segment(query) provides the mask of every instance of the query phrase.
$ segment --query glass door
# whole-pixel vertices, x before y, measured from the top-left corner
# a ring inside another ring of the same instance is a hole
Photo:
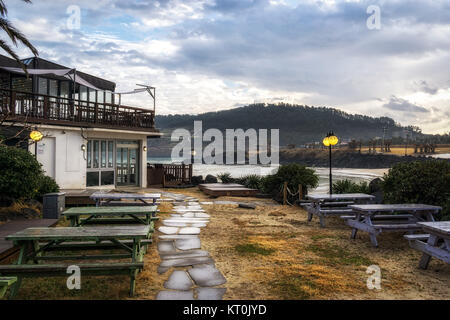
[[[122,143],[119,144],[117,144],[116,153],[117,175],[117,185],[121,186],[128,185],[138,185],[138,146],[134,144],[127,145]]]

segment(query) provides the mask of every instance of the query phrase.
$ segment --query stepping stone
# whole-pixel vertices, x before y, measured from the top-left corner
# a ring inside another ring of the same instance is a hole
[[[256,209],[256,205],[253,204],[241,203],[239,204],[239,208],[252,209]]]
[[[191,258],[171,259],[161,261],[160,266],[160,267],[165,268],[176,267],[193,266],[199,264],[210,264],[215,262],[210,258],[208,257],[189,257]]]
[[[193,268],[215,268],[215,264],[213,263],[209,264],[202,264],[194,265]]]
[[[187,217],[175,217],[164,220],[165,221],[170,222],[174,222],[191,223],[208,223],[209,221],[209,220],[205,218]]]
[[[179,271],[175,270],[169,277],[167,281],[163,284],[166,289],[181,290],[185,291],[191,289],[193,285],[192,281],[188,275],[185,271]]]
[[[210,215],[209,215],[205,213],[200,212],[196,212],[195,215],[196,218],[210,218]]]
[[[201,231],[200,228],[194,227],[186,227],[184,228],[180,228],[179,233],[180,234],[182,235],[183,234],[197,235],[200,234]]]
[[[172,253],[176,251],[175,249],[174,242],[175,241],[159,241],[157,245],[158,251],[160,253]]]
[[[188,250],[199,249],[201,248],[201,244],[200,239],[196,238],[198,239],[181,239],[175,240],[175,247],[180,250]]]
[[[182,215],[180,214],[172,214],[169,216],[174,217],[182,217]]]
[[[187,239],[198,238],[198,236],[196,235],[160,235],[158,238],[162,240],[172,240],[183,239]]]
[[[213,202],[200,202],[200,204],[205,205],[212,205],[215,203]]]
[[[177,252],[170,254],[161,254],[160,253],[161,259],[165,260],[176,259],[180,259],[198,257],[209,257],[209,253],[207,251],[199,250],[191,250],[193,251],[185,252]]]
[[[196,289],[195,289],[197,293],[197,299],[200,300],[222,300],[224,295],[226,292],[226,288],[198,288]]]
[[[207,224],[205,223],[194,223],[189,225],[191,226],[189,227],[193,227],[202,228],[207,226]]]
[[[164,234],[176,234],[178,231],[180,229],[176,227],[172,227],[162,226],[157,229]]]
[[[166,272],[171,268],[167,267],[164,267],[158,266],[157,270],[158,274],[162,274]]]
[[[188,270],[191,277],[198,286],[203,287],[211,287],[224,284],[226,280],[219,270],[215,268],[209,267],[203,268],[193,268]]]
[[[162,221],[163,225],[171,227],[187,227],[187,224],[184,222],[179,222],[167,220]]]
[[[238,203],[234,201],[228,201],[220,200],[218,201],[214,201],[215,204],[224,205],[237,205]]]
[[[184,213],[182,214],[182,218],[201,218],[206,219],[210,217],[209,215],[203,212],[187,212],[189,213]]]
[[[194,300],[194,296],[192,290],[188,291],[161,291],[157,294],[156,299],[157,300]]]

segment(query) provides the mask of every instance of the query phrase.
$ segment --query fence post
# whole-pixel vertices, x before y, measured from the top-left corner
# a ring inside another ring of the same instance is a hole
[[[298,186],[299,197],[299,201],[303,200],[303,193],[302,186],[300,183]]]
[[[283,205],[287,205],[287,189],[288,183],[286,182],[284,182],[283,191]]]
[[[166,183],[164,182],[166,182],[165,179],[165,170],[163,167],[162,185],[164,189]]]

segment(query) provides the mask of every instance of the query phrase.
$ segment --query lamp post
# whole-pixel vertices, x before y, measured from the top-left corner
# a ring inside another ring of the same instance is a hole
[[[329,132],[325,138],[324,137],[323,144],[327,147],[329,147],[329,190],[330,198],[332,195],[332,146],[336,145],[339,141],[332,131],[330,132]]]
[[[37,128],[30,133],[30,138],[34,141],[35,145],[35,159],[37,159],[37,143],[43,139],[43,135],[39,130],[38,132]]]

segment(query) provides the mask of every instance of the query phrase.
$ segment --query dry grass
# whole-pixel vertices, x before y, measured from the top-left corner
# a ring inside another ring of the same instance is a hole
[[[225,299],[412,299],[450,299],[450,266],[433,258],[428,270],[417,269],[420,253],[411,249],[400,234],[384,234],[379,237],[380,249],[372,248],[367,234],[360,234],[356,240],[349,240],[350,230],[337,218],[329,218],[327,228],[320,228],[317,219],[310,223],[306,222],[306,212],[299,208],[276,206],[270,200],[252,199],[264,203],[255,210],[239,208],[235,205],[203,205],[211,217],[211,223],[201,232],[202,249],[209,251],[219,269],[227,279]],[[82,278],[82,290],[70,292],[65,285],[65,279],[41,279],[25,280],[18,298],[28,299],[128,299],[129,277],[108,277]],[[162,288],[171,271],[158,275],[156,270],[160,261],[155,245],[151,245],[145,259],[145,269],[137,277],[136,299],[153,299]],[[366,269],[371,264],[379,265],[382,271],[382,291],[367,290],[366,282],[367,278]],[[168,191],[193,196],[201,200],[211,200],[196,189],[176,190]],[[160,207],[162,219],[169,216],[171,204],[163,203]],[[237,200],[231,197],[224,197],[219,200]]]

